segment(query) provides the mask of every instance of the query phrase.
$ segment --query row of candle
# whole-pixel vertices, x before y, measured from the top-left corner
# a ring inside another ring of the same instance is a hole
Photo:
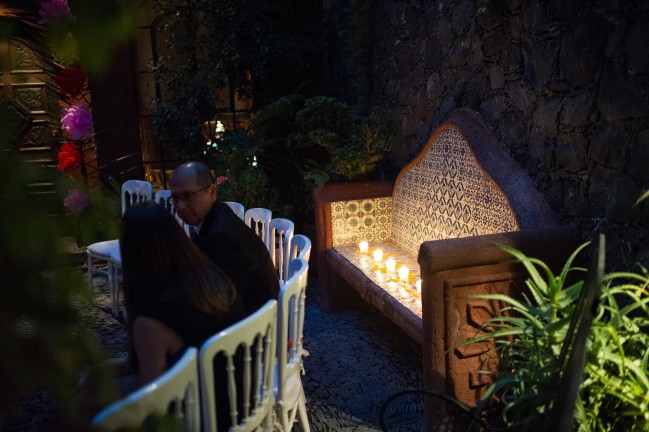
[[[398,273],[400,280],[404,281],[408,281],[409,272],[409,268],[404,265],[398,268]],[[385,262],[386,266],[386,270],[391,273],[395,271],[396,267],[396,261],[392,257],[388,257]],[[376,262],[381,262],[383,258],[383,251],[377,248],[373,252],[373,257]],[[361,253],[367,253],[369,250],[369,245],[367,241],[363,241],[359,243],[359,249]],[[416,288],[418,292],[421,292],[421,278],[416,283]]]

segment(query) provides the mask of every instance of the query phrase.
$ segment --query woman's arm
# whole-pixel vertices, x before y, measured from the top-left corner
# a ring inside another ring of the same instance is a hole
[[[141,385],[145,385],[159,376],[167,370],[167,355],[175,352],[183,347],[183,342],[175,332],[163,323],[155,319],[143,316],[139,316],[134,320],[133,327],[133,341],[135,353],[138,359],[139,371],[139,381]]]

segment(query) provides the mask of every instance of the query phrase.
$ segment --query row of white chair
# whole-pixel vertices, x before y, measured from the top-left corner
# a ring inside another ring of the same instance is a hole
[[[264,208],[251,208],[246,211],[242,203],[235,202],[225,202],[236,215],[244,221],[262,240],[267,247],[277,271],[280,282],[287,279],[289,261],[301,254],[308,262],[311,242],[306,236],[294,234],[294,225],[291,220],[283,218],[272,218],[272,211]],[[111,302],[112,315],[117,316],[119,312],[119,276],[121,272],[121,256],[119,240],[109,240],[92,244],[87,247],[88,282],[90,287],[95,273],[101,273],[107,275]],[[193,232],[193,227],[183,223],[176,213],[170,190],[158,190],[153,197],[151,182],[139,180],[127,180],[121,188],[122,215],[130,206],[151,200],[165,207],[169,212],[173,214],[189,236]]]
[[[281,284],[279,300],[270,300],[254,314],[209,338],[199,350],[190,347],[175,365],[154,381],[101,411],[92,422],[93,429],[99,431],[113,431],[123,428],[139,428],[150,415],[169,416],[186,431],[217,432],[216,390],[215,376],[219,371],[214,368],[224,364],[213,361],[217,355],[225,355],[227,382],[219,384],[227,387],[232,431],[290,431],[297,418],[303,431],[310,432],[303,389],[300,375],[303,371],[303,332],[308,264],[304,259],[292,260],[289,270],[291,277]],[[243,365],[235,361],[235,354],[242,345],[245,351]],[[243,384],[236,382],[236,368],[242,368]],[[243,407],[240,413],[237,407]]]
[[[287,280],[289,262],[297,257],[302,251],[306,251],[303,256],[308,262],[311,242],[307,237],[299,234],[294,234],[294,224],[291,220],[284,218],[272,218],[272,211],[262,208],[251,208],[244,212],[244,221],[262,240],[267,247],[270,253],[274,264],[277,270],[280,281]]]

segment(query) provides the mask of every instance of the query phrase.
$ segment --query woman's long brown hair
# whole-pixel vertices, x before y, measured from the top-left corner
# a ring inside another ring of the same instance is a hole
[[[201,311],[213,315],[218,315],[227,311],[235,299],[236,293],[232,282],[222,269],[218,268],[187,236],[175,218],[162,206],[152,203],[145,203],[129,208],[124,214],[120,242],[125,301],[130,328],[133,318],[137,316],[141,307],[153,298],[159,298],[167,296],[178,296],[187,300]]]

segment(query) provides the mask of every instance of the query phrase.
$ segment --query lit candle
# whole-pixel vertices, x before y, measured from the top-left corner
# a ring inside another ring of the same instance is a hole
[[[364,258],[366,257],[362,258],[361,259],[360,261],[361,267],[365,269],[369,267],[368,258]]]
[[[367,253],[368,251],[369,245],[367,241],[361,241],[359,244],[359,248],[361,253]]]
[[[383,252],[381,249],[377,249],[373,251],[374,260],[378,262],[382,261],[383,256]]]
[[[386,261],[386,268],[388,272],[394,272],[396,267],[396,261],[391,257],[389,257]]]
[[[421,288],[422,280],[420,279],[419,278],[416,282],[416,288],[417,292],[421,293]]]
[[[407,281],[409,272],[409,268],[407,266],[403,266],[398,269],[399,278],[402,280]]]

